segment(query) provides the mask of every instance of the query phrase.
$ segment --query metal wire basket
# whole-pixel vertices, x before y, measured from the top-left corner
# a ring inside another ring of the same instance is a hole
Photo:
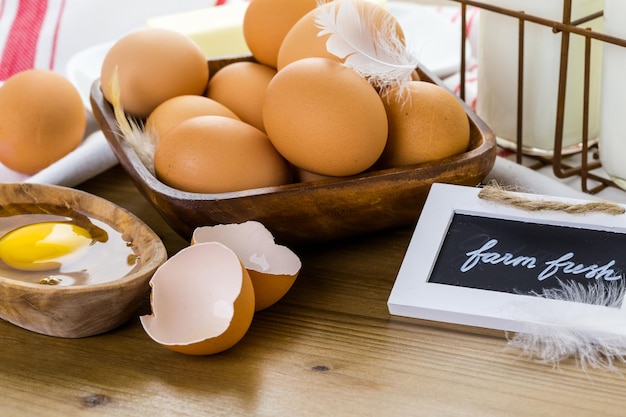
[[[523,159],[528,160],[528,155],[523,155],[522,146],[524,87],[524,51],[525,29],[528,24],[542,25],[551,28],[555,36],[561,36],[559,78],[557,100],[556,125],[554,135],[554,150],[551,157],[529,156],[535,162],[530,164],[530,168],[537,169],[551,164],[555,177],[560,178],[568,178],[574,176],[581,176],[581,190],[593,195],[607,187],[618,187],[613,181],[602,175],[592,172],[601,167],[598,146],[589,139],[589,100],[591,60],[592,47],[596,47],[603,42],[626,47],[626,40],[612,36],[585,26],[586,23],[603,17],[603,9],[572,21],[572,0],[564,0],[562,21],[548,19],[518,10],[514,10],[496,6],[479,1],[467,0],[450,0],[461,5],[461,32],[460,97],[465,99],[466,81],[465,77],[467,65],[466,54],[467,22],[468,6],[508,16],[519,21],[518,30],[517,49],[518,53],[517,102],[516,161],[521,164]],[[579,163],[572,165],[563,154],[563,133],[567,79],[567,70],[569,54],[569,41],[572,36],[584,37],[584,78],[583,93],[585,97],[582,112],[582,132]]]

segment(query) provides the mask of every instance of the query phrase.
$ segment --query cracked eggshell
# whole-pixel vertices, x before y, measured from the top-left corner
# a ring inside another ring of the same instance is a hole
[[[151,297],[152,315],[141,316],[140,320],[147,334],[158,343],[174,351],[194,355],[206,355],[218,353],[229,349],[241,340],[246,333],[252,321],[255,309],[254,291],[249,274],[233,251],[222,244],[215,242],[209,242],[193,245],[183,249],[166,261],[154,274],[150,282],[152,288]]]
[[[218,242],[233,250],[249,273],[254,288],[256,312],[269,307],[278,301],[289,291],[296,279],[301,269],[301,262],[298,256],[287,247],[276,244],[273,236],[262,223],[255,221],[248,221],[243,223],[199,227],[195,229],[191,241],[192,245],[200,244],[204,242]]]

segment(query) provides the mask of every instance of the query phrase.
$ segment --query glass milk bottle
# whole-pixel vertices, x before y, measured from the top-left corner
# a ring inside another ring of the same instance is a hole
[[[613,181],[622,188],[626,189],[626,128],[626,116],[623,111],[626,104],[626,82],[624,82],[624,76],[626,69],[626,48],[618,45],[604,43],[602,91],[599,149],[601,163]],[[621,38],[626,38],[626,0],[605,0],[604,21],[606,34]]]
[[[501,146],[511,149],[517,148],[517,91],[518,69],[518,40],[519,22],[517,18],[481,9],[478,78],[477,114],[493,129]],[[550,27],[526,21],[524,28],[524,72],[522,150],[524,154],[549,156],[553,154],[555,138],[561,43],[561,33],[554,33]],[[579,151],[582,138],[582,124],[584,89],[584,36],[570,34],[567,80],[562,148],[563,155]],[[492,5],[560,22],[563,18],[564,0],[486,0]],[[589,111],[589,141],[596,141],[599,131],[599,111],[602,49],[597,43],[592,45]],[[603,0],[572,0],[572,21],[602,10]],[[602,18],[584,23],[583,27],[602,31]]]

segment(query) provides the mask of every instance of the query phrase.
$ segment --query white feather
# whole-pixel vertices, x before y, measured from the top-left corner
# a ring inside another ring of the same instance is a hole
[[[119,132],[123,137],[133,148],[138,157],[145,167],[154,175],[154,155],[157,139],[155,135],[150,132],[145,132],[140,124],[131,118],[128,118],[121,103],[121,89],[119,83],[118,71],[116,67],[112,76],[110,88],[110,95],[115,117],[117,122],[117,128]]]
[[[417,61],[408,50],[404,42],[397,34],[397,21],[394,16],[383,9],[379,12],[373,13],[371,7],[363,7],[362,0],[339,0],[324,4],[316,9],[315,23],[320,30],[318,36],[329,35],[326,45],[328,52],[342,60],[344,65],[351,68],[361,75],[369,80],[372,85],[381,90],[393,86],[402,87],[403,83],[411,79],[411,75],[417,65]]]
[[[625,286],[623,281],[606,283],[600,280],[589,285],[573,282],[565,283],[560,281],[560,288],[544,290],[542,293],[533,295],[553,300],[560,300],[566,303],[556,303],[554,308],[547,308],[540,311],[525,307],[522,303],[515,306],[515,318],[527,322],[529,326],[522,332],[509,336],[507,348],[518,350],[525,356],[557,368],[560,362],[568,358],[574,358],[583,369],[594,368],[609,370],[616,370],[615,366],[616,362],[626,362],[626,316],[620,307],[625,294]]]

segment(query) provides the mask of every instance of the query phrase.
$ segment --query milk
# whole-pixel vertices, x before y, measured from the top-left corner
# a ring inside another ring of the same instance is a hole
[[[625,111],[626,107],[626,82],[624,78],[626,74],[626,48],[613,44],[608,43],[604,44],[602,93],[599,150],[601,163],[606,171],[616,184],[622,188],[626,189],[626,117]],[[605,9],[604,13],[605,29],[607,34],[621,38],[626,38],[626,0],[605,0]]]
[[[479,66],[477,113],[495,132],[499,145],[516,150],[517,128],[518,30],[518,19],[481,9],[480,43],[478,52]],[[526,21],[525,25],[524,88],[522,151],[527,154],[550,156],[553,152],[556,129],[557,103],[561,44],[562,33],[555,34],[550,27]],[[584,73],[584,36],[570,34],[566,97],[562,145],[563,153],[579,151],[582,138],[582,129]],[[487,0],[486,3],[560,22],[563,17],[563,0]],[[599,119],[602,45],[596,42],[592,46],[589,112],[589,139],[595,140],[599,133]],[[572,0],[572,20],[600,11],[603,6],[603,0]],[[602,19],[595,19],[582,26],[602,31]]]

